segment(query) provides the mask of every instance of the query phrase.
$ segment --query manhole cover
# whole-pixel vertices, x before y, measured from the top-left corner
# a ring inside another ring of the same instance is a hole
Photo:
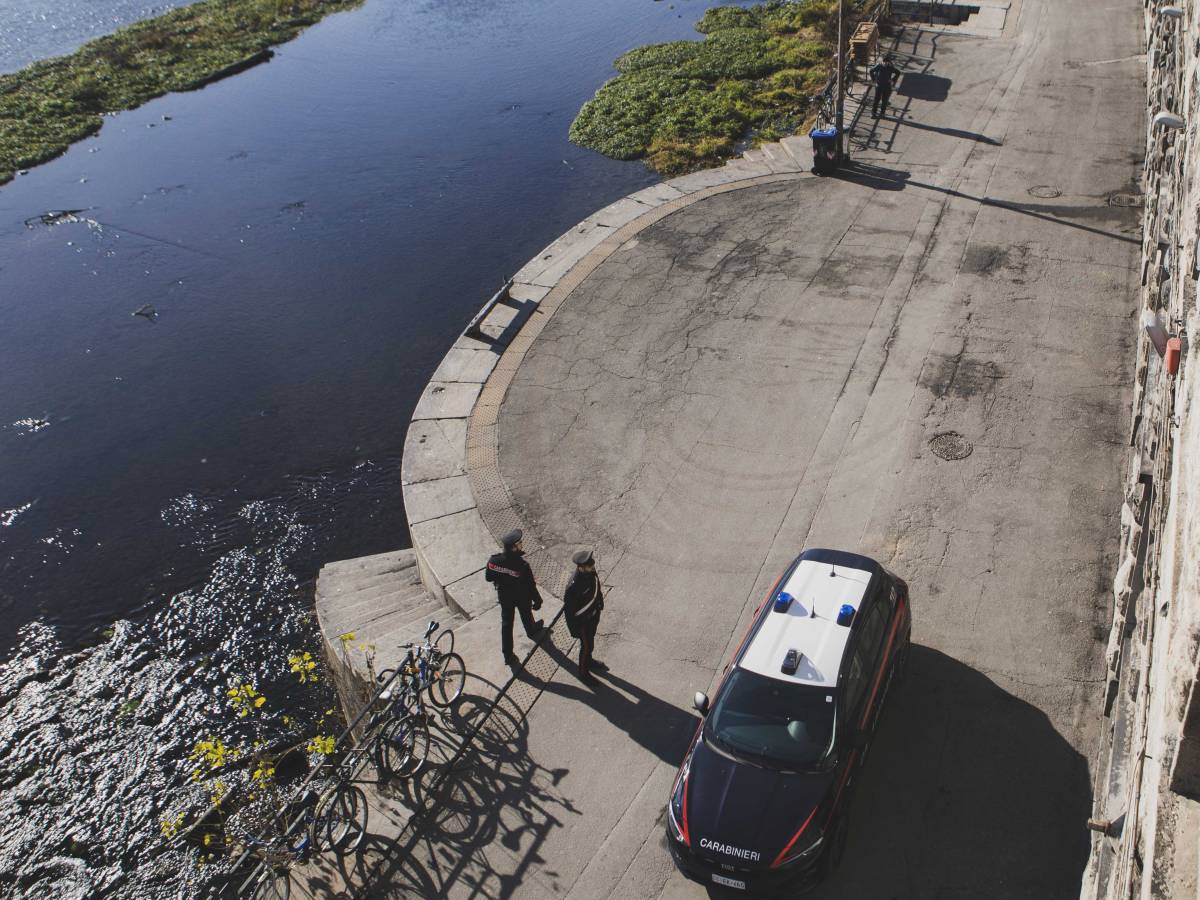
[[[1143,204],[1141,195],[1126,193],[1115,193],[1108,196],[1108,205],[1116,207],[1139,207]]]
[[[945,460],[960,460],[969,456],[973,450],[973,445],[965,438],[953,430],[935,435],[929,440],[929,445],[934,454]]]
[[[1039,185],[1028,188],[1028,193],[1036,198],[1045,199],[1052,199],[1062,196],[1062,191],[1056,187],[1049,185]]]

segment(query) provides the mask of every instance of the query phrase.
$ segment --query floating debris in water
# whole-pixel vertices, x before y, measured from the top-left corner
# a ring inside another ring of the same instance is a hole
[[[50,422],[49,417],[28,417],[16,421],[12,423],[13,427],[20,429],[20,433],[24,434],[35,433],[49,426]]]
[[[73,209],[71,210],[51,210],[39,215],[31,217],[25,220],[26,227],[33,228],[39,225],[50,226],[84,221],[80,214],[87,211],[83,209]]]
[[[68,210],[51,210],[36,216],[26,219],[24,223],[27,228],[52,227],[67,224],[84,223],[90,231],[101,234],[105,233],[104,228],[99,222],[82,214],[88,210],[84,209],[70,209]]]
[[[36,501],[30,501],[18,507],[2,511],[0,511],[0,527],[8,527],[12,526],[17,517],[32,507]]]

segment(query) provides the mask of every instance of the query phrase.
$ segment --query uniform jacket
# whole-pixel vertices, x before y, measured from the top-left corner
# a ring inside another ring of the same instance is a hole
[[[880,62],[870,68],[869,74],[872,81],[876,86],[882,90],[887,91],[891,90],[896,80],[898,80],[900,73],[892,64]]]
[[[485,578],[494,585],[501,603],[517,606],[528,606],[533,609],[541,608],[542,602],[531,567],[520,554],[503,552],[492,555],[486,564]]]
[[[570,632],[575,636],[579,623],[590,622],[599,617],[600,613],[603,609],[603,593],[596,572],[583,572],[576,570],[564,591],[563,601],[565,614]]]

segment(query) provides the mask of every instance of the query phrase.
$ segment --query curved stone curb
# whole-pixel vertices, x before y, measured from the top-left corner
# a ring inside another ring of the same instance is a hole
[[[718,169],[703,170],[642,189],[594,213],[555,240],[517,272],[508,293],[512,305],[496,305],[479,327],[486,340],[464,335],[457,340],[439,366],[416,406],[402,456],[402,488],[413,547],[424,586],[437,598],[467,618],[476,618],[495,604],[495,594],[482,575],[484,562],[498,547],[497,536],[515,527],[525,527],[498,470],[497,425],[500,406],[525,355],[549,320],[576,287],[607,258],[637,234],[675,212],[713,195],[780,181],[809,177],[810,144],[806,138],[790,137],[750,152]],[[526,540],[529,561],[544,591],[560,597],[569,569],[566,559],[552,558],[531,533]]]

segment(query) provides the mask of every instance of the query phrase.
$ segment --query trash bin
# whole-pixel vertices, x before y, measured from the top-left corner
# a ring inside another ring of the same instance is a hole
[[[828,126],[823,128],[813,128],[809,133],[812,140],[813,152],[813,170],[819,174],[825,174],[835,171],[839,163],[838,154],[838,130],[836,126]]]

